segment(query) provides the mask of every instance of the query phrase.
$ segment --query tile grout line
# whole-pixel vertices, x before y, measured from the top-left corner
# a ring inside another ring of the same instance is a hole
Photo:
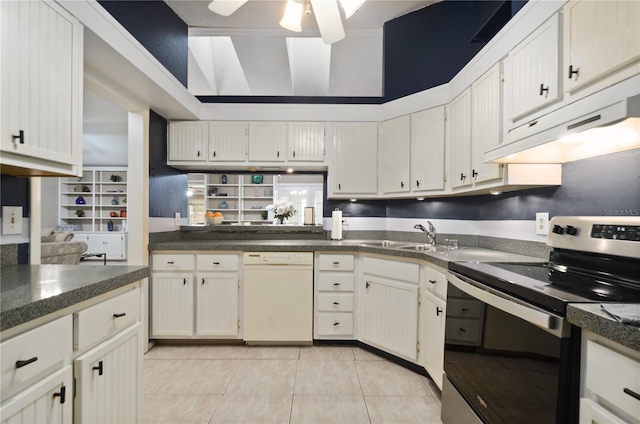
[[[356,355],[354,349],[356,348],[352,347],[352,353],[354,357],[354,366],[358,380],[358,385],[359,383],[361,393],[367,414],[368,419],[370,424],[372,422],[371,420],[371,416],[369,410],[368,404],[367,404],[359,374],[357,364],[357,360]]]

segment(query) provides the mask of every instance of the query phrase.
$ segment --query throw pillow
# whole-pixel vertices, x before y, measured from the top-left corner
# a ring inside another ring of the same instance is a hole
[[[57,242],[64,242],[69,241],[74,238],[74,234],[69,232],[53,232],[52,234],[54,237],[54,241]]]

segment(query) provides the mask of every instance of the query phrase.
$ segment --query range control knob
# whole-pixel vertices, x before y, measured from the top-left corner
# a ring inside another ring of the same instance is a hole
[[[565,229],[561,226],[559,225],[554,225],[552,229],[552,231],[553,233],[561,235],[565,233]]]
[[[573,236],[577,235],[578,231],[578,229],[577,228],[570,225],[569,224],[566,228],[566,234]]]

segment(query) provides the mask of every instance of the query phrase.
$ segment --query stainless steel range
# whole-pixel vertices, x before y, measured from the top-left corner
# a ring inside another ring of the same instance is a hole
[[[567,304],[572,303],[640,303],[640,217],[554,217],[551,222],[551,230],[547,244],[553,248],[548,261],[537,263],[455,263],[449,264],[445,348],[445,374],[442,397],[442,420],[444,424],[481,423],[519,424],[578,423],[580,336],[580,329],[569,324],[565,319]],[[455,317],[449,314],[449,309],[457,311]],[[460,315],[460,310],[467,310],[468,316]],[[448,305],[463,305],[453,309]]]

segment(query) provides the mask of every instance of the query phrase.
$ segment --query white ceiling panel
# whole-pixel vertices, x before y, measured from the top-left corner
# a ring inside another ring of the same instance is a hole
[[[251,34],[232,36],[232,40],[252,94],[262,96],[276,96],[280,95],[287,96],[293,95],[293,87],[291,81],[291,74],[289,66],[289,61],[286,43],[284,37]]]
[[[330,80],[329,96],[382,96],[383,59],[382,55],[383,43],[383,31],[368,30],[370,31],[360,31],[351,35],[340,42],[332,45]]]
[[[251,93],[245,75],[230,37],[210,37],[211,48],[213,61],[216,85],[219,95],[250,95]]]
[[[128,162],[128,112],[92,92],[85,90],[83,98],[83,166],[127,166]]]
[[[188,83],[189,89],[193,94],[200,95],[217,95],[218,93],[213,62],[213,52],[208,37],[190,37],[189,42]]]
[[[286,38],[293,89],[293,94],[297,96],[327,96],[329,91],[329,80],[331,64],[331,44],[325,44],[321,38]]]

